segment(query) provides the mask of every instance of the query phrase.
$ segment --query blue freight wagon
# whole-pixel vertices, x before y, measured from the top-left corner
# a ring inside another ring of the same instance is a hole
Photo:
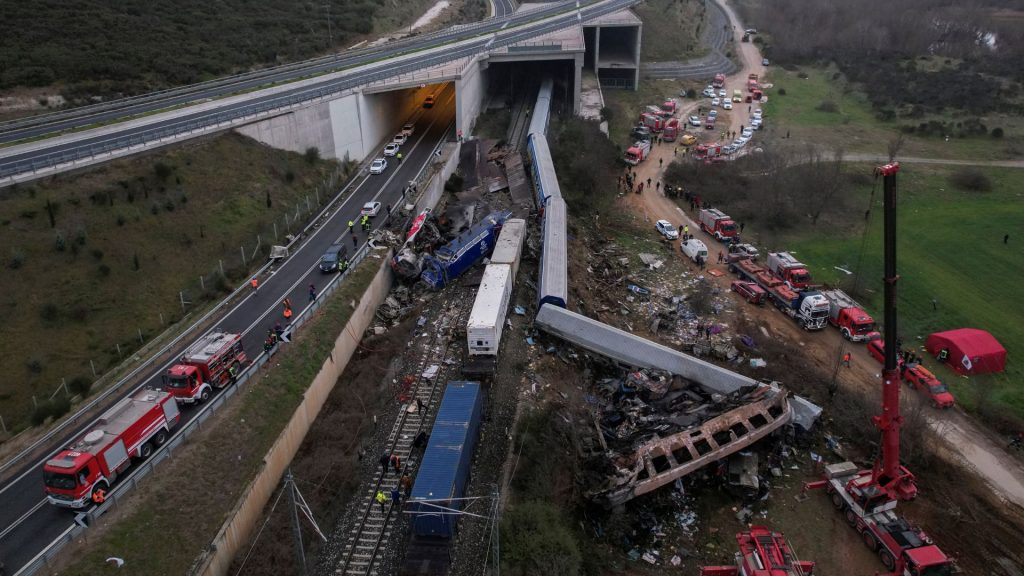
[[[458,515],[442,508],[460,509],[464,502],[455,499],[463,497],[469,477],[480,424],[482,404],[481,386],[478,382],[454,381],[448,384],[432,429],[430,439],[416,477],[408,507],[412,515],[413,532],[416,537],[450,540],[455,534]]]

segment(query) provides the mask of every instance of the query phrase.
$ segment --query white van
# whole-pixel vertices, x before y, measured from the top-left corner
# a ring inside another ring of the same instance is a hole
[[[682,253],[692,260],[693,262],[697,263],[697,257],[700,256],[707,263],[708,251],[705,244],[701,241],[693,238],[687,240],[680,243]]]

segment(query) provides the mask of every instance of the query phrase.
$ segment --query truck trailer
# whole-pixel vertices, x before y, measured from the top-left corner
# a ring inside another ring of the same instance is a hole
[[[828,319],[829,303],[818,291],[798,291],[786,285],[784,281],[770,270],[761,266],[751,259],[746,259],[730,263],[729,268],[742,279],[754,282],[766,292],[770,301],[781,311],[792,318],[805,330],[818,330],[823,329]]]
[[[163,376],[164,389],[179,403],[189,404],[208,401],[214,388],[220,389],[230,384],[249,361],[242,347],[240,334],[213,332],[206,335],[185,350],[178,364],[173,365]]]
[[[101,416],[91,429],[45,463],[43,469],[44,490],[50,503],[57,506],[75,509],[85,508],[93,502],[102,502],[107,491],[129,467],[133,458],[145,459],[170,437],[170,430],[179,422],[180,413],[173,396],[165,391],[145,389],[120,401]]]

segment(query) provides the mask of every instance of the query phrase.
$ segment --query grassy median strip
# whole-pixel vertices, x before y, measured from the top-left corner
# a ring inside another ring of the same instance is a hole
[[[124,558],[126,574],[186,574],[212,540],[248,484],[262,465],[262,459],[296,410],[307,388],[332,350],[337,336],[344,328],[358,302],[380,268],[381,260],[369,257],[355,268],[322,309],[305,324],[290,345],[286,345],[245,389],[199,431],[166,463],[140,484],[138,492],[86,534],[87,539],[75,544],[83,548],[64,555],[77,560],[61,572],[65,574],[90,576],[108,569],[104,561],[110,557]]]

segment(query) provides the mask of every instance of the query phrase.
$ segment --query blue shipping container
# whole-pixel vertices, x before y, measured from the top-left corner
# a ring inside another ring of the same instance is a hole
[[[481,416],[482,397],[480,384],[476,382],[454,381],[448,383],[437,415],[423,460],[418,470],[408,508],[412,513],[413,531],[416,536],[450,539],[454,536],[458,515],[446,512],[438,507],[458,509],[462,508],[462,501],[450,501],[464,495],[471,469],[474,450],[477,443]]]

